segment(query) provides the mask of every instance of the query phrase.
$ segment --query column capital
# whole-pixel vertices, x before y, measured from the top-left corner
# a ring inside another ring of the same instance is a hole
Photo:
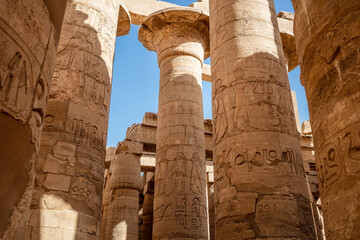
[[[121,36],[126,35],[129,33],[131,26],[132,22],[131,19],[130,14],[127,9],[123,4],[120,4],[118,21],[117,28],[117,36]]]
[[[201,62],[209,56],[210,49],[209,36],[209,16],[201,10],[187,7],[174,7],[155,12],[146,18],[139,29],[139,39],[148,50],[157,52],[159,64],[167,57],[174,55],[191,55],[199,59]]]

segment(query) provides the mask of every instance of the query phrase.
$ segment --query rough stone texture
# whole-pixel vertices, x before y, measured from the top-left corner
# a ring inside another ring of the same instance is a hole
[[[153,239],[208,239],[206,191],[205,147],[203,114],[201,72],[204,57],[209,45],[208,17],[200,11],[189,8],[171,8],[150,15],[142,24],[139,31],[139,39],[147,49],[157,52],[160,69],[160,84],[156,154],[156,165],[154,207],[154,218]]]
[[[285,59],[282,47],[277,18],[273,0],[246,1],[242,0],[214,0],[210,2],[211,29],[210,34],[211,44],[214,138],[215,206],[216,239],[316,239],[307,186],[293,109]]]
[[[360,239],[360,126],[360,56],[359,52],[360,46],[360,2],[349,0],[321,0],[317,1],[305,0],[293,0],[295,12],[295,35],[301,69],[301,80],[307,95],[316,156],[316,162],[327,240],[348,239]]]
[[[62,0],[57,1],[56,8],[46,0],[40,0],[28,1],[24,0],[12,1],[1,1],[0,8],[0,143],[0,168],[1,182],[0,196],[2,200],[0,208],[0,239],[23,239],[29,215],[29,209],[34,181],[34,172],[44,117],[55,60],[58,38],[62,23],[66,1]]]
[[[141,145],[139,142],[125,140],[117,146],[115,158],[111,164],[112,172],[110,184],[111,194],[110,206],[107,219],[106,238],[104,239],[113,240],[138,240],[138,222],[139,200],[139,193],[141,189],[141,175],[139,153],[142,152]]]
[[[98,239],[100,232],[100,219],[106,142],[111,86],[113,59],[120,3],[116,1],[98,0],[70,0],[67,5],[60,39],[55,71],[52,82],[48,107],[45,117],[45,122],[38,162],[36,168],[37,172],[34,193],[31,205],[32,215],[36,212],[40,213],[37,221],[29,222],[29,239],[79,239]],[[59,217],[59,226],[49,225],[47,216],[58,215],[66,218]],[[66,221],[69,217],[73,221]]]

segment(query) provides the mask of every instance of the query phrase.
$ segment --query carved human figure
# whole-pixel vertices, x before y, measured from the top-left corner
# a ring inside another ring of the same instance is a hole
[[[208,239],[207,219],[205,146],[201,78],[201,70],[205,53],[209,45],[208,26],[208,17],[200,11],[190,8],[171,8],[151,14],[143,23],[139,31],[139,38],[146,48],[157,52],[160,69],[160,86],[157,128],[156,171],[155,179],[153,240],[174,238],[189,239]]]
[[[301,153],[294,116],[286,64],[273,0],[242,1],[214,0],[210,2],[210,27],[213,111],[214,131],[215,217],[216,239],[225,239],[282,238],[315,239],[312,219],[303,216],[311,215],[310,204],[305,175],[302,164]],[[305,230],[304,225],[309,226]],[[307,204],[308,208],[302,207]]]
[[[348,0],[341,1],[329,0],[309,1],[292,0],[295,11],[294,31],[301,69],[301,80],[306,92],[309,107],[311,126],[314,139],[317,172],[324,220],[326,239],[330,240],[341,239],[360,239],[360,215],[355,213],[359,212],[360,206],[360,121],[360,70],[359,65],[360,57],[359,53],[360,45],[360,2]]]

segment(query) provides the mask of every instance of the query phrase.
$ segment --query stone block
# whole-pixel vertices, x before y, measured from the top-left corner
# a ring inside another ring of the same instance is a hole
[[[219,197],[220,203],[222,203],[230,201],[234,199],[235,197],[236,199],[237,192],[236,188],[232,187],[227,187],[229,188],[221,189],[220,192]]]
[[[47,154],[45,161],[44,170],[43,170],[44,172],[55,173],[66,174],[67,162],[59,159],[55,157],[50,154]]]
[[[61,210],[52,210],[46,209],[40,211],[40,218],[41,226],[45,227],[58,228],[60,223]]]
[[[308,135],[312,134],[312,131],[310,121],[304,121],[301,127],[301,130],[302,134]]]
[[[77,145],[69,142],[67,142],[60,141],[56,143],[54,147],[54,154],[62,155],[70,157],[74,157],[75,156],[76,148]]]
[[[44,185],[47,189],[59,191],[63,191],[68,192],[69,190],[71,178],[72,177],[64,175],[56,174],[48,174],[46,177],[44,184]]]
[[[79,213],[75,211],[71,210],[63,210],[61,211],[60,220],[60,227],[63,229],[76,231],[77,230],[78,218]],[[73,232],[71,231],[68,233],[72,234]]]
[[[142,143],[135,141],[131,141],[125,140],[120,143],[119,143],[117,147],[116,152],[115,154],[126,153],[130,153],[135,154],[142,155],[143,149],[143,145]]]

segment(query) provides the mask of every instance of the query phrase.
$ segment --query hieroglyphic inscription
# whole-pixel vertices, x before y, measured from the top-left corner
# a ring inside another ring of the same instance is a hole
[[[334,144],[330,144],[326,146],[319,152],[319,153],[317,165],[316,164],[317,168],[320,189],[323,189],[331,185],[335,182],[336,182],[340,175],[341,169],[341,165],[343,160],[342,158],[340,149]]]
[[[96,149],[100,151],[104,148],[104,141],[103,132],[102,134],[98,132],[98,128],[97,126],[90,123],[77,118],[74,118],[72,124],[72,130],[74,134],[74,142],[82,144],[83,143],[88,146]]]
[[[202,226],[201,211],[202,206],[201,205],[201,198],[197,198],[197,197],[192,199],[191,212],[192,213],[191,224],[194,229],[197,229],[201,227]]]
[[[292,236],[298,234],[298,223],[299,215],[297,205],[297,200],[293,197],[289,196],[275,195],[266,196],[256,204],[256,211],[255,218],[260,231],[264,234],[268,235],[279,236]],[[306,223],[310,225],[310,222]]]
[[[320,189],[324,190],[339,180],[342,176],[349,175],[360,175],[360,130],[359,126],[354,126],[339,133],[331,138],[328,143],[323,145],[318,152],[317,157],[317,162],[316,166],[319,180]]]
[[[269,171],[273,171],[277,172],[279,170],[277,166],[281,163],[288,163],[288,167],[287,171],[295,175],[300,176],[304,176],[305,172],[302,162],[302,158],[301,154],[297,153],[290,149],[264,149],[260,147],[248,148],[237,147],[233,147],[217,156],[218,162],[229,162],[233,165],[241,166],[245,172],[252,173],[250,172]]]
[[[186,216],[187,218],[186,210],[187,212],[186,205],[186,196],[180,196],[176,198],[175,207],[175,216],[176,224],[178,227],[182,227],[186,228]]]

